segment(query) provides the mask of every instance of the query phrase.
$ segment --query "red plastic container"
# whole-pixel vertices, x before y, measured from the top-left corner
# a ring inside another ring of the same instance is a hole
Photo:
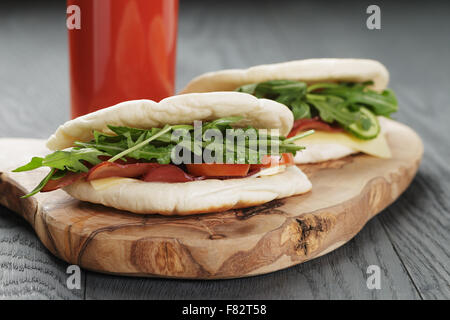
[[[178,4],[178,0],[67,0],[67,6],[76,5],[80,8],[80,29],[69,29],[69,46],[71,93],[71,112],[72,118],[127,100],[147,98],[157,101],[174,94]]]

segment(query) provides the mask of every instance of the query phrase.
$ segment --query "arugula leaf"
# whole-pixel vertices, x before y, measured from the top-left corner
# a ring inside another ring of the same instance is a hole
[[[213,129],[217,129],[224,133],[226,129],[230,129],[232,128],[231,124],[241,121],[244,118],[241,116],[235,116],[233,117],[226,117],[222,118],[203,124],[202,129],[203,134],[206,130]]]
[[[29,171],[45,166],[56,169],[62,170],[66,169],[75,172],[87,172],[89,169],[81,161],[85,161],[93,165],[100,163],[101,161],[98,156],[107,154],[94,148],[83,148],[81,149],[74,149],[67,151],[57,151],[42,158],[34,157],[29,163],[12,171],[15,172]]]
[[[398,110],[397,100],[394,93],[388,89],[380,93],[367,88],[374,82],[370,81],[359,83],[318,83],[308,86],[305,82],[288,80],[275,80],[240,86],[236,91],[251,93],[257,97],[271,99],[286,105],[293,112],[294,120],[313,117],[317,115],[324,121],[330,123],[337,123],[352,134],[362,139],[371,139],[376,137],[379,131],[379,125],[375,116],[379,115],[388,117]]]
[[[318,91],[314,94],[329,95],[340,97],[346,100],[348,104],[361,104],[369,108],[376,115],[388,116],[398,110],[397,100],[392,90],[388,89],[385,90],[381,93],[376,92],[367,88],[367,86],[373,84],[372,80],[362,83],[342,83],[338,84],[334,83],[319,83],[308,87],[308,92]]]
[[[250,85],[245,85],[240,87],[236,89],[237,92],[241,92],[251,94],[253,95],[255,91],[256,87],[259,84],[248,84]]]
[[[334,88],[339,87],[339,84],[335,83],[318,83],[316,84],[315,84],[308,86],[307,91],[309,93],[322,89],[327,88]]]
[[[142,148],[149,144],[152,141],[156,139],[166,133],[170,132],[172,129],[172,127],[168,125],[165,125],[164,128],[160,129],[157,133],[153,134],[146,133],[142,133],[140,137],[138,138],[136,142],[133,142],[130,135],[124,135],[126,136],[128,148],[120,153],[109,159],[108,161],[113,162],[129,154],[133,154],[133,152]]]
[[[50,171],[38,185],[29,193],[21,197],[22,198],[27,198],[32,196],[36,194],[42,190],[42,189],[47,183],[51,178],[55,172],[56,169],[52,168]]]
[[[316,131],[314,130],[309,130],[305,132],[302,132],[294,136],[287,139],[282,142],[282,146],[284,145],[289,146],[290,142],[291,144],[292,142],[308,136],[314,133]],[[304,148],[303,146],[302,148]]]
[[[74,143],[76,147],[81,148],[91,148],[89,147],[95,148],[108,154],[109,155],[113,156],[121,152],[127,148],[123,141],[120,141],[116,143],[112,142],[106,142],[96,143],[95,141],[92,141],[88,142],[76,142]]]
[[[171,154],[172,150],[175,146],[175,144],[167,145],[169,146],[157,147],[153,145],[149,144],[133,151],[126,155],[129,157],[140,160],[140,159],[150,161],[155,160],[161,164],[169,164],[171,159]]]
[[[44,157],[33,157],[29,163],[14,170],[14,172],[19,172],[33,170],[44,166],[51,167],[50,171],[38,185],[28,194],[22,197],[25,198],[32,196],[41,191],[50,180],[59,180],[69,172],[85,172],[89,171],[87,164],[95,165],[101,162],[100,156],[110,156],[109,162],[121,159],[133,158],[143,161],[155,161],[161,164],[167,164],[171,163],[172,152],[179,142],[177,137],[171,134],[175,130],[186,130],[191,133],[195,130],[192,125],[168,125],[163,128],[154,128],[147,130],[135,128],[112,126],[107,126],[116,135],[111,135],[96,131],[93,132],[94,139],[87,142],[75,142],[75,148],[57,151]],[[201,143],[199,147],[191,134],[191,140],[187,141],[182,140],[182,146],[194,158],[203,155],[204,150],[211,150],[214,156],[223,157],[225,163],[231,159],[232,163],[259,163],[263,155],[270,153],[271,146],[278,145],[278,154],[285,153],[294,153],[305,148],[292,143],[301,136],[289,138],[261,134],[254,128],[250,127],[243,129],[238,129],[238,134],[247,134],[249,130],[253,130],[256,134],[245,135],[245,146],[235,146],[230,155],[222,153],[229,147],[224,139],[207,139],[205,132],[209,130],[218,130],[226,137],[229,129],[233,129],[232,124],[244,119],[240,116],[223,118],[204,123],[202,127]],[[310,108],[302,101],[294,101],[294,105],[299,109],[302,114],[307,114]],[[262,152],[258,149],[260,145],[262,139],[268,150]],[[281,91],[286,89],[281,87],[274,89]]]
[[[102,160],[99,159],[98,156],[107,154],[98,150],[94,148],[84,148],[80,149],[73,149],[69,151],[57,151],[45,157],[42,163],[42,166],[46,166],[57,169],[62,170],[66,169],[75,172],[86,172],[89,170],[81,161],[85,161],[93,165],[99,164]]]
[[[301,96],[305,94],[307,87],[306,83],[302,82],[287,80],[271,80],[273,81],[268,81],[260,83],[256,86],[254,91],[254,95],[260,98],[265,97],[269,98],[275,96],[277,97],[281,95],[286,95],[286,94],[290,95]]]
[[[305,102],[300,99],[297,99],[291,103],[292,113],[293,111],[294,119],[312,118],[311,117],[311,110],[309,105]]]
[[[50,180],[56,180],[60,179],[66,175],[68,171],[66,170],[63,171],[52,168],[50,171],[41,181],[31,192],[21,197],[22,198],[27,198],[32,196],[36,194],[41,191],[48,182]]]
[[[136,139],[143,134],[145,134],[148,130],[134,128],[123,126],[116,126],[108,125],[107,127],[112,131],[118,136],[125,135],[123,134],[128,134],[134,139]]]
[[[16,169],[12,171],[15,172],[20,172],[33,170],[38,168],[42,166],[42,163],[44,159],[40,157],[33,157],[31,161],[27,164]]]
[[[341,103],[343,100],[330,99],[327,97],[308,94],[307,97],[309,103],[316,108],[319,112],[320,118],[324,121],[330,123],[334,122],[336,119],[337,108],[337,104]]]

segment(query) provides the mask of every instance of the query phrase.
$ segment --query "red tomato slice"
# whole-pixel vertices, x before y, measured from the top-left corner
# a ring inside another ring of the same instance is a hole
[[[174,165],[161,165],[163,166],[156,167],[149,170],[145,175],[142,180],[148,182],[170,182],[174,183],[181,182],[187,182],[192,181],[199,180],[199,178],[194,177],[186,173],[178,167]]]
[[[332,126],[327,123],[322,121],[319,117],[313,117],[315,118],[307,119],[299,119],[295,121],[293,127],[291,131],[288,135],[287,138],[294,136],[300,132],[312,129],[331,132],[343,132],[344,130],[343,128],[339,127]]]
[[[284,153],[280,156],[274,156],[268,155],[264,156],[262,160],[261,159],[262,164],[252,164],[250,168],[251,170],[256,169],[261,169],[266,168],[283,165],[287,166],[291,166],[294,165],[294,157],[292,153]]]
[[[46,192],[53,191],[71,184],[86,176],[87,176],[88,173],[84,172],[80,173],[71,172],[67,172],[65,176],[56,180],[52,180],[50,179],[42,189],[41,192]]]
[[[282,157],[281,165],[291,166],[295,164],[294,157],[295,156],[291,153],[284,153],[283,152]]]
[[[204,179],[217,179],[221,180],[238,179],[245,178],[253,175],[257,173],[261,170],[261,168],[250,168],[248,172],[245,176],[224,176],[204,177]],[[251,165],[249,166],[251,167]]]
[[[199,164],[186,164],[187,171],[191,174],[195,176],[216,177],[230,177],[239,176],[241,177],[246,176],[250,168],[250,164],[226,164],[204,163]]]
[[[125,164],[125,165],[112,162],[105,161],[90,169],[87,175],[86,181],[111,177],[126,177],[130,178],[139,177],[145,175],[150,169],[163,166],[157,163],[143,163]]]

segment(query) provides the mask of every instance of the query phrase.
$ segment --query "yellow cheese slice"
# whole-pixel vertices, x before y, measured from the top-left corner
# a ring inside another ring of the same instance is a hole
[[[382,158],[391,158],[391,152],[388,144],[384,134],[380,133],[376,138],[369,140],[365,140],[359,139],[346,133],[317,131],[311,135],[296,141],[296,144],[300,145],[315,144],[329,144],[333,143],[342,145],[363,153]]]
[[[97,191],[99,191],[104,190],[113,186],[121,184],[125,182],[129,182],[138,181],[137,179],[118,177],[110,177],[108,178],[98,179],[90,181],[91,186]]]

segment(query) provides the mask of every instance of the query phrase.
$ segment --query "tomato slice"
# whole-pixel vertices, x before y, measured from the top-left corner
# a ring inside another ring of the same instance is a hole
[[[46,192],[53,191],[71,184],[86,176],[89,173],[85,172],[78,173],[72,172],[68,172],[61,178],[54,180],[49,180],[46,184],[41,190],[41,192]]]
[[[251,170],[256,169],[261,169],[266,168],[283,165],[287,166],[291,166],[294,165],[294,157],[292,153],[284,153],[280,156],[276,156],[268,155],[264,156],[262,160],[261,159],[261,164],[252,164],[250,168]]]
[[[275,164],[280,165],[291,165],[294,163],[292,154],[284,154],[280,157],[265,157],[262,164],[258,165],[242,164],[210,164],[206,163],[198,164],[187,164],[186,167],[189,174],[184,171],[180,168],[174,165],[163,165],[156,163],[137,163],[121,164],[114,162],[105,161],[93,167],[87,172],[77,173],[69,172],[62,178],[55,180],[49,180],[41,191],[46,192],[55,190],[64,187],[84,178],[88,181],[111,177],[126,177],[131,178],[142,177],[141,180],[148,182],[186,182],[200,180],[211,177],[216,177],[226,179],[237,177],[246,177],[251,173],[255,173],[264,167],[269,167]]]
[[[142,176],[147,173],[150,169],[162,166],[161,164],[155,163],[143,163],[125,164],[125,165],[112,162],[104,161],[90,169],[87,175],[86,180],[88,181],[105,178],[112,177],[126,177],[131,178],[138,177]]]
[[[203,178],[197,178],[190,175],[186,173],[178,167],[174,165],[161,165],[163,166],[156,167],[149,170],[145,175],[142,180],[148,182],[169,182],[173,183],[180,182],[186,182],[198,180]]]
[[[283,164],[287,166],[291,166],[295,164],[294,157],[295,156],[291,153],[283,153],[282,155],[282,159],[281,163],[283,166]]]
[[[230,177],[239,176],[241,177],[246,176],[250,168],[250,164],[226,164],[204,163],[199,164],[186,164],[187,171],[191,174],[195,176],[216,177]]]
[[[299,119],[295,121],[293,127],[291,131],[288,135],[287,138],[294,136],[300,132],[312,129],[330,132],[343,132],[344,130],[343,128],[329,125],[329,124],[323,121],[318,117],[313,117],[315,118],[307,119]]]

